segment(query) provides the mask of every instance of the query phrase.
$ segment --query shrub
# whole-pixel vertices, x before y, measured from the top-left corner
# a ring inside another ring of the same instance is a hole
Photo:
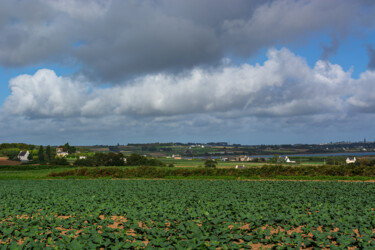
[[[62,158],[58,157],[54,159],[49,163],[56,165],[69,165],[69,163],[66,158],[60,157]]]
[[[204,166],[207,168],[216,168],[217,163],[216,161],[212,159],[209,159],[204,162]]]

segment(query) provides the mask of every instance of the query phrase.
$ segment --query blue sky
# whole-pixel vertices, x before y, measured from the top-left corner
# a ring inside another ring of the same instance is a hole
[[[181,1],[163,0],[156,3],[150,0],[140,1],[101,0],[13,1],[0,0],[2,8],[0,14],[0,142],[22,142],[48,145],[67,143],[77,145],[108,144],[143,142],[193,142],[226,141],[231,143],[254,144],[319,143],[334,141],[375,141],[373,124],[375,117],[375,4],[370,1],[328,0],[299,0],[257,1],[233,0]]]

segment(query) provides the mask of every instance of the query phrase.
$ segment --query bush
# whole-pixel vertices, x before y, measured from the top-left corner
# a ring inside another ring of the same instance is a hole
[[[155,159],[148,159],[147,157],[139,155],[140,154],[131,154],[130,156],[126,158],[126,165],[131,166],[165,166],[165,162],[164,164],[162,161]]]
[[[107,154],[103,153],[96,153],[94,156],[88,157],[85,159],[77,159],[74,163],[75,166],[125,166],[124,157],[121,153],[115,153],[111,152]]]
[[[217,162],[215,160],[211,159],[208,159],[210,160],[207,160],[204,162],[204,166],[207,168],[216,168]]]
[[[62,157],[60,157],[62,158],[58,157],[54,159],[50,162],[50,163],[54,165],[69,165],[69,163],[66,158]]]

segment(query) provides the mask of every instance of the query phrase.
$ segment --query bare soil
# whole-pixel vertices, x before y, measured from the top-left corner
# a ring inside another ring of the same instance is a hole
[[[8,160],[8,158],[6,157],[0,157],[0,165],[20,165],[21,163],[22,162]]]

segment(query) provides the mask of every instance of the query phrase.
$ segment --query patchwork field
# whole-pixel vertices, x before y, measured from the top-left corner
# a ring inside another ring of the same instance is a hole
[[[16,247],[63,249],[98,248],[122,249],[127,248],[152,248],[182,249],[217,248],[226,249],[249,248],[328,248],[338,249],[347,248],[375,248],[375,183],[370,183],[257,181],[157,180],[6,180],[0,182],[0,245],[6,245],[12,249]]]
[[[12,161],[8,160],[8,157],[0,157],[0,165],[20,165],[21,163],[22,162]]]

